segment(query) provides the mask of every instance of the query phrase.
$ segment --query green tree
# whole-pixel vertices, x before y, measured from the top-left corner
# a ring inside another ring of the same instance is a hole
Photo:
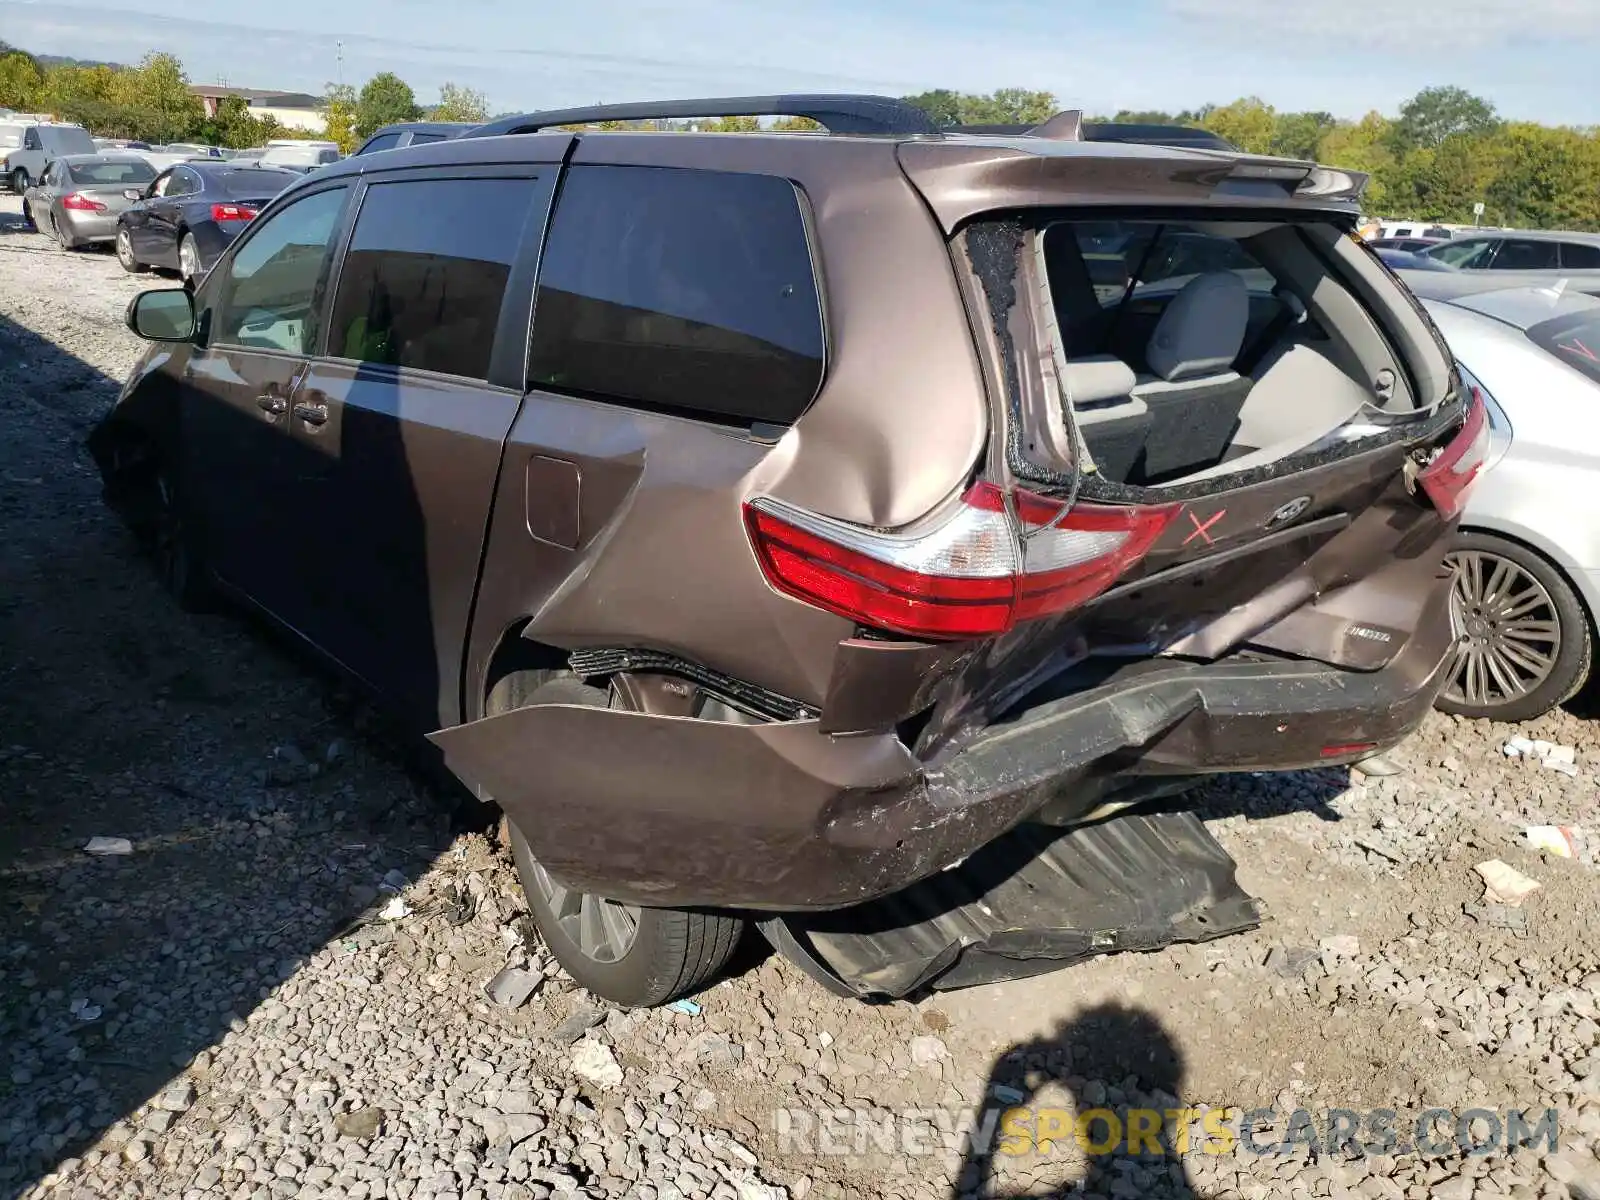
[[[45,76],[35,59],[29,54],[19,51],[9,51],[0,58],[0,107],[16,110],[30,110],[36,108],[42,98]]]
[[[1401,153],[1420,148],[1436,148],[1448,137],[1458,134],[1486,134],[1494,131],[1500,123],[1495,108],[1491,103],[1457,86],[1442,86],[1425,89],[1402,105],[1393,133],[1395,148]]]
[[[358,95],[353,85],[329,83],[326,90],[323,138],[336,143],[343,154],[350,154],[358,147],[360,140],[356,132]]]
[[[1278,156],[1309,160],[1317,160],[1322,139],[1338,124],[1332,114],[1324,112],[1297,112],[1277,114],[1269,151]]]
[[[932,120],[937,127],[946,128],[961,124],[961,96],[956,92],[946,89],[938,89],[904,97],[905,102],[922,109]]]
[[[1365,194],[1365,202],[1369,209],[1380,209],[1387,201],[1384,176],[1393,169],[1395,158],[1389,147],[1392,133],[1392,122],[1374,110],[1357,122],[1340,122],[1322,138],[1318,154],[1319,158],[1330,165],[1367,173],[1372,177]]]
[[[440,102],[429,113],[429,118],[438,121],[467,122],[481,123],[487,120],[488,112],[486,97],[484,93],[446,81],[442,86]]]
[[[1203,127],[1217,134],[1241,149],[1250,153],[1266,154],[1272,152],[1277,125],[1277,116],[1272,107],[1255,97],[1246,97],[1224,106],[1207,108],[1201,122]]]
[[[1506,125],[1495,139],[1498,159],[1493,177],[1485,189],[1485,201],[1492,218],[1511,224],[1541,228],[1600,229],[1600,141],[1577,130],[1519,122]]]
[[[752,116],[731,116],[704,120],[697,123],[701,132],[726,133],[752,133],[760,130],[759,118]]]
[[[354,127],[357,136],[364,139],[388,124],[417,120],[421,113],[412,88],[392,72],[381,72],[368,81],[360,92],[356,103]]]

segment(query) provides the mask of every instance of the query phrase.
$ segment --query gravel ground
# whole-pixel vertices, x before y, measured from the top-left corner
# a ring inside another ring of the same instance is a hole
[[[66,255],[20,227],[15,199],[0,200],[0,481],[0,914],[0,1196],[314,1198],[730,1197],[1027,1195],[1445,1198],[1585,1195],[1600,1130],[1600,889],[1589,842],[1573,860],[1544,857],[1518,843],[1523,825],[1557,823],[1597,830],[1595,725],[1567,711],[1513,730],[1437,717],[1392,756],[1401,773],[1369,780],[1337,772],[1219,778],[1196,797],[1271,919],[1251,934],[908,1004],[868,1006],[834,998],[756,946],[688,1011],[608,1011],[569,983],[530,936],[508,858],[485,832],[464,826],[358,703],[248,623],[230,616],[183,617],[163,598],[98,500],[98,482],[80,444],[139,351],[120,314],[139,284],[105,254]],[[1395,1109],[1400,1130],[1424,1108],[1559,1110],[1559,1150],[1369,1154],[1294,1141],[1286,1154],[1086,1155],[1070,1136],[1043,1154],[963,1155],[959,1121],[973,1107],[1022,1100],[1044,1108],[1275,1108],[1277,1134],[1293,1134],[1292,1109]],[[1500,857],[1544,885],[1518,909],[1485,906],[1474,864]],[[1576,778],[1500,752],[1514,732],[1576,747]],[[489,1001],[483,985],[508,965],[537,987],[518,1008]],[[91,836],[129,838],[132,854],[98,857],[82,850]]]

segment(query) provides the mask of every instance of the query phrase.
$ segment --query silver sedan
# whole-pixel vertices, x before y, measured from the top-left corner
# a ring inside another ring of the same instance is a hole
[[[39,180],[23,194],[23,220],[54,238],[62,248],[70,250],[97,243],[109,243],[115,239],[118,214],[128,207],[156,177],[156,171],[145,157],[134,153],[105,152],[100,154],[63,156],[50,163]]]
[[[1584,686],[1591,672],[1595,618],[1600,612],[1600,509],[1589,508],[1600,481],[1600,298],[1557,287],[1522,287],[1443,299],[1427,298],[1427,282],[1408,276],[1455,354],[1467,383],[1480,389],[1488,403],[1492,448],[1483,475],[1470,496],[1452,561],[1457,573],[1451,613],[1460,646],[1454,677],[1441,698],[1440,708],[1465,715],[1515,721],[1534,717],[1566,701]]]

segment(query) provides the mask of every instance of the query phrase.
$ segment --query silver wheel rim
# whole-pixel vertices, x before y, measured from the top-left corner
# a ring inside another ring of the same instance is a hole
[[[191,240],[185,239],[180,245],[179,251],[180,263],[180,273],[187,279],[197,278],[199,274],[199,268],[198,255]]]
[[[1524,697],[1544,684],[1555,670],[1561,644],[1561,621],[1550,593],[1535,577],[1511,560],[1483,551],[1457,551],[1445,559],[1454,572],[1450,608],[1452,628],[1457,648],[1456,664],[1444,696],[1452,702],[1475,707],[1495,707]]]
[[[596,896],[572,891],[555,882],[538,862],[530,862],[532,880],[561,934],[587,958],[598,963],[616,963],[626,956],[637,937],[640,909]]]
[[[133,265],[133,259],[130,239],[126,230],[119,230],[116,239],[116,248],[119,259],[127,266]]]

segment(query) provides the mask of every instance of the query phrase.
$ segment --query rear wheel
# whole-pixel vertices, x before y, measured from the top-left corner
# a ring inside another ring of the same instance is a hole
[[[1445,711],[1475,718],[1520,721],[1540,715],[1570,699],[1587,681],[1593,656],[1589,617],[1574,590],[1555,566],[1525,546],[1489,533],[1460,534],[1447,560],[1455,573],[1451,597],[1451,622],[1458,645],[1453,675],[1437,705]]]
[[[115,250],[118,261],[124,270],[130,273],[138,273],[145,270],[144,264],[140,263],[134,254],[129,231],[126,227],[118,227],[115,242]]]
[[[179,266],[180,274],[185,283],[192,285],[197,284],[202,271],[200,255],[196,241],[191,233],[184,233],[179,245]]]
[[[508,822],[513,856],[533,917],[550,951],[577,983],[595,994],[625,1007],[651,1007],[669,1002],[704,985],[727,964],[744,929],[743,920],[722,914],[635,906],[568,889],[557,881],[534,859],[526,837],[514,822]],[[553,677],[546,671],[516,671],[498,680],[486,699],[485,716],[492,716],[532,704],[555,703],[608,707],[613,700],[609,693],[568,677]]]
[[[64,251],[71,251],[76,248],[71,236],[62,229],[58,221],[52,215],[51,224],[51,231],[58,248]]]
[[[10,185],[13,192],[19,195],[26,191],[29,185],[29,176],[25,168],[19,167],[13,171],[9,177]]]
[[[139,531],[149,553],[159,582],[186,612],[203,612],[211,607],[212,591],[197,532],[181,496],[176,474],[159,466],[153,474],[148,520],[141,523]]]

